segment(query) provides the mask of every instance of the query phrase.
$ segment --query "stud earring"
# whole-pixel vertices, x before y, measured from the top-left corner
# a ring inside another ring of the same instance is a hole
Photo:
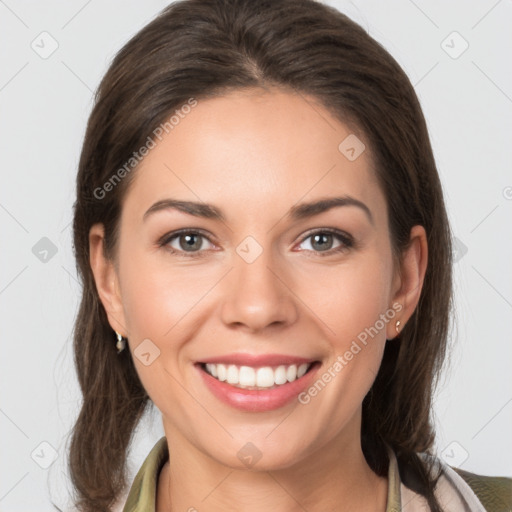
[[[401,324],[402,323],[398,320],[395,325],[396,329],[396,332],[399,333],[399,328]]]
[[[121,334],[116,331],[117,340],[116,347],[118,350],[118,354],[124,350],[126,345],[126,343]]]

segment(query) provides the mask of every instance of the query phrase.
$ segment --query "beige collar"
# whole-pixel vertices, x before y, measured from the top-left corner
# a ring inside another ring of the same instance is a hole
[[[135,477],[122,512],[154,512],[156,505],[156,498],[157,484],[160,472],[169,457],[168,447],[166,438],[164,435],[154,446],[144,461]],[[449,504],[454,512],[459,511],[466,511],[485,512],[479,501],[471,490],[453,470],[440,462],[443,467],[443,474],[436,489],[436,494],[442,503]],[[388,471],[388,494],[386,508],[386,512],[409,512],[424,511],[426,502],[423,498],[406,487],[401,483],[397,459],[392,449],[388,447],[389,464]]]

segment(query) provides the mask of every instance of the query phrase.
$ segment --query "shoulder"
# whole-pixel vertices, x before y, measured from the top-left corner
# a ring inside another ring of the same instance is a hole
[[[512,510],[512,478],[505,477],[485,476],[472,473],[459,468],[451,467],[465,482],[471,489],[488,512],[507,512]]]
[[[487,476],[477,474],[448,465],[443,459],[433,454],[416,453],[425,465],[425,469],[431,471],[431,476],[435,483],[435,495],[444,510],[455,510],[477,512],[512,512],[512,478],[507,477]],[[401,475],[404,484],[412,490],[425,495],[424,489],[417,485],[421,480],[411,478],[413,468],[408,465],[403,465]],[[453,503],[457,503],[454,509]]]

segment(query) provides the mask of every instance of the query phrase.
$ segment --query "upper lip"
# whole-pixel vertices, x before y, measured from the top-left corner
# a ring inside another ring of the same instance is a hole
[[[314,359],[282,354],[265,354],[257,355],[245,353],[233,353],[220,356],[207,358],[197,362],[201,363],[222,364],[232,364],[238,366],[244,366],[257,367],[270,366],[287,365],[309,363],[317,361]]]

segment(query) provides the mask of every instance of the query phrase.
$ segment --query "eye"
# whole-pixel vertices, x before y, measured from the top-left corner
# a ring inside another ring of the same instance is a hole
[[[172,253],[181,255],[187,257],[198,257],[203,256],[206,249],[204,245],[205,240],[209,240],[207,236],[199,231],[193,230],[183,230],[167,234],[162,237],[158,243],[159,246],[164,247]]]
[[[179,231],[166,234],[158,241],[158,245],[164,248],[173,254],[185,257],[197,258],[205,256],[207,249],[204,242],[207,241],[213,246],[207,235],[199,230],[184,229]],[[310,249],[306,247],[304,250],[315,253],[320,256],[326,256],[348,250],[355,246],[355,242],[351,236],[341,231],[330,229],[321,229],[310,233],[302,239],[301,246],[311,239],[309,243]],[[338,245],[333,247],[337,240]]]
[[[309,234],[302,240],[301,245],[311,239],[309,243],[310,249],[306,248],[306,250],[315,252],[322,256],[340,252],[348,250],[354,246],[353,238],[349,235],[339,231],[330,229],[323,229],[321,230],[317,230]],[[337,240],[340,244],[333,248],[333,244]]]

